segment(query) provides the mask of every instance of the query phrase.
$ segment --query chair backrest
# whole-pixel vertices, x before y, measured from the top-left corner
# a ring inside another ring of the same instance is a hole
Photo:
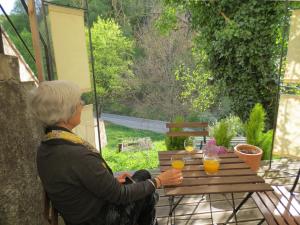
[[[294,182],[293,186],[290,191],[292,193],[293,193],[298,183],[300,175],[300,169],[299,167],[298,173]]]
[[[205,137],[209,135],[208,130],[208,123],[206,122],[179,122],[177,123],[166,123],[166,127],[170,129],[169,130],[166,134],[167,136],[172,137],[176,137],[180,136],[184,137],[195,136],[203,136],[205,141]],[[191,130],[173,131],[175,130],[171,128],[200,128],[200,130],[195,130],[189,129]]]

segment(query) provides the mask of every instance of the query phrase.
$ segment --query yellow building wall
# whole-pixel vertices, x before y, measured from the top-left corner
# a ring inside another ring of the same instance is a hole
[[[300,119],[299,115],[300,111],[300,96],[288,95],[281,95],[280,100],[278,112],[276,132],[275,133],[274,146],[273,151],[275,155],[300,158]]]
[[[299,83],[300,81],[300,10],[293,10],[292,17],[291,15],[290,22],[289,40],[288,43],[287,62],[286,73],[285,71],[284,82],[287,83]]]
[[[50,28],[51,35],[54,54],[55,62],[57,74],[59,80],[69,80],[74,82],[79,85],[83,92],[89,91],[91,88],[91,81],[89,73],[89,66],[86,42],[84,22],[84,14],[83,10],[76,9],[72,9],[64,7],[59,6],[49,5],[48,8]]]

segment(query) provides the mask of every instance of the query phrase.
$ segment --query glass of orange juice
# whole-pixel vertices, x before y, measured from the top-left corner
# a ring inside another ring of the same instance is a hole
[[[213,147],[207,147],[203,152],[203,161],[204,169],[206,173],[206,174],[211,175],[218,173],[220,166],[220,160],[218,156],[217,149]]]
[[[219,159],[215,158],[204,158],[203,161],[204,169],[206,173],[206,174],[210,175],[214,175],[214,174],[218,173],[220,165],[220,163]]]
[[[182,170],[185,164],[185,160],[183,155],[173,155],[171,158],[171,162],[172,168]]]
[[[188,137],[184,142],[184,147],[186,151],[187,151],[189,155],[194,151],[194,138],[192,137]],[[186,159],[191,159],[191,157],[186,157]]]

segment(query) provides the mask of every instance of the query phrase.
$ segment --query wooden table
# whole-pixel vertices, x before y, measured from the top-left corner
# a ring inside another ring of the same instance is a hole
[[[264,179],[260,177],[250,169],[250,167],[237,157],[233,152],[220,155],[221,160],[220,163],[220,169],[218,173],[214,175],[207,175],[204,170],[202,160],[202,152],[200,151],[190,154],[183,150],[181,151],[162,151],[158,153],[159,157],[160,169],[163,172],[172,166],[170,160],[172,155],[177,154],[183,154],[191,159],[186,160],[185,166],[183,169],[183,181],[179,186],[164,187],[165,195],[170,197],[170,211],[169,215],[172,224],[172,213],[175,221],[175,214],[174,212],[176,207],[184,196],[189,195],[203,195],[231,193],[233,202],[233,214],[228,218],[227,222],[234,216],[236,220],[236,213],[251,196],[253,192],[272,191],[273,189],[269,184],[265,183]],[[249,192],[245,199],[241,202],[239,206],[235,207],[233,193],[239,193],[241,192]],[[182,196],[178,202],[174,203],[174,196]]]

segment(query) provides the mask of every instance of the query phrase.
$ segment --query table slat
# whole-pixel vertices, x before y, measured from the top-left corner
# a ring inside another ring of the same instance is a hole
[[[223,159],[222,158],[220,162],[221,164],[236,163],[240,163],[244,162],[244,161],[238,158],[224,158]],[[201,159],[190,159],[192,160],[187,160],[185,161],[185,165],[203,165],[203,163]],[[171,164],[170,160],[159,160],[160,167],[161,166],[166,166],[171,165]]]
[[[256,175],[256,173],[249,169],[240,169],[238,170],[234,169],[232,170],[219,170],[218,173],[217,173],[213,175],[208,175],[203,171],[183,171],[182,173],[184,178],[193,177],[220,177],[237,176],[252,175]],[[225,177],[224,179],[226,179]]]
[[[192,158],[195,158],[202,159],[202,152],[197,152],[189,154],[185,151],[183,150],[179,151],[175,151],[159,152],[159,159],[162,160],[170,160],[171,156],[174,155],[184,155],[188,156]],[[225,154],[220,154],[219,157],[222,158],[237,158],[238,156],[234,153],[227,153]]]
[[[221,164],[220,166],[220,170],[235,169],[247,169],[251,168],[245,163],[235,163],[231,164]],[[203,171],[204,169],[203,165],[188,165],[183,168],[183,171],[195,171],[193,170],[199,171]],[[165,170],[170,169],[170,166],[160,166],[160,171],[167,171]]]
[[[252,183],[263,183],[265,182],[263,178],[256,176],[233,176],[231,177],[225,177],[227,178],[220,177],[200,178],[184,178],[182,183],[179,185],[177,186],[191,186],[208,185],[233,184]]]
[[[210,185],[194,186],[186,187],[188,186],[183,187],[165,188],[165,193],[167,196],[186,195],[207,194],[229,193],[246,192],[267,191],[273,191],[272,187],[268,184],[264,183],[261,183],[257,184],[249,184],[229,185]]]

